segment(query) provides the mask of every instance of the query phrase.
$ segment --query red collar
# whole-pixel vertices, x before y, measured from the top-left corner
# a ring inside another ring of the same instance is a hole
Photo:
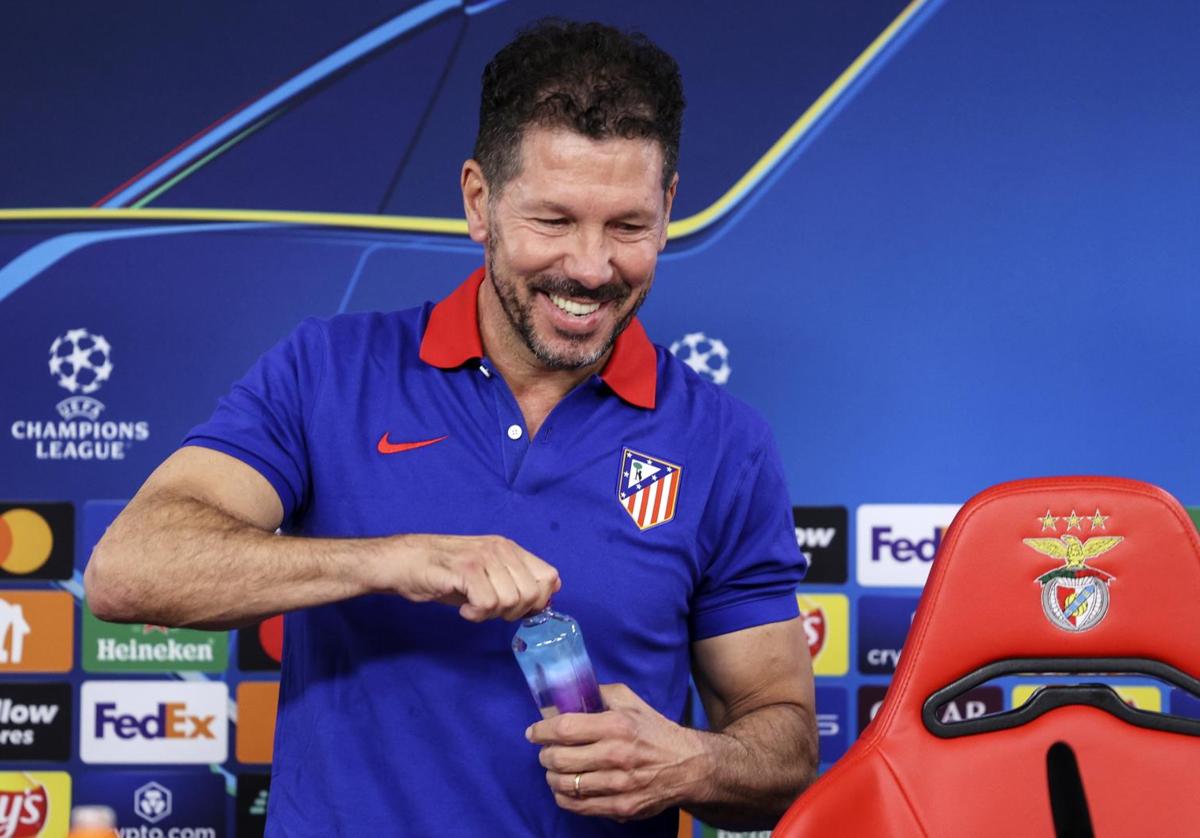
[[[455,368],[470,360],[484,357],[478,322],[477,302],[479,289],[485,277],[485,269],[481,267],[447,297],[433,307],[421,344],[420,358],[430,365],[445,369]],[[655,350],[638,318],[634,318],[616,340],[609,358],[600,374],[601,378],[617,395],[630,404],[649,409],[654,408],[656,400],[657,359]]]

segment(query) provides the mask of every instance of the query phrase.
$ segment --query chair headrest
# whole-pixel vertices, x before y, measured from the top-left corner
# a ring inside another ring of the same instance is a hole
[[[1147,483],[1119,478],[1078,477],[1034,479],[1000,484],[972,498],[960,511],[945,535],[907,639],[884,710],[889,716],[917,709],[931,693],[990,663],[1016,658],[1149,658],[1197,677],[1200,668],[1200,536],[1182,506],[1166,492]]]

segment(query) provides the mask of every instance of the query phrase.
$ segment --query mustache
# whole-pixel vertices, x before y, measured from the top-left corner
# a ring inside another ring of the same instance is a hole
[[[616,282],[593,288],[584,285],[576,280],[563,276],[541,276],[529,285],[533,290],[568,298],[585,299],[599,303],[623,300],[631,293],[629,288],[622,283]]]

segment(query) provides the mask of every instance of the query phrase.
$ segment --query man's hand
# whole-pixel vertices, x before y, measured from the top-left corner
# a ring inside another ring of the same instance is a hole
[[[510,621],[541,610],[562,585],[556,569],[507,538],[488,536],[405,535],[383,540],[383,549],[370,562],[368,586],[375,591],[397,593],[415,602],[435,601],[457,606],[462,617],[476,623],[499,616]]]
[[[592,714],[568,713],[533,724],[526,733],[531,742],[543,746],[539,758],[558,806],[581,815],[602,816],[624,821],[649,817],[681,802],[695,777],[705,776],[706,752],[698,732],[673,723],[653,709],[624,684],[601,685],[601,692],[608,711]]]

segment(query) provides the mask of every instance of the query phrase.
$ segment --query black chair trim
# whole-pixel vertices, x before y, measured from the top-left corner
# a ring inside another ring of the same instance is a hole
[[[941,722],[937,709],[971,689],[995,678],[1014,675],[1115,674],[1146,676],[1171,684],[1200,699],[1200,680],[1160,661],[1140,658],[1014,658],[994,662],[981,667],[931,694],[922,705],[922,720],[927,730],[935,736],[946,739],[1011,729],[1025,724],[1056,708],[1073,705],[1091,706],[1105,711],[1130,724],[1143,728],[1200,737],[1200,719],[1136,709],[1128,705],[1110,686],[1102,684],[1054,685],[1040,688],[1021,707],[979,718],[950,723]]]

